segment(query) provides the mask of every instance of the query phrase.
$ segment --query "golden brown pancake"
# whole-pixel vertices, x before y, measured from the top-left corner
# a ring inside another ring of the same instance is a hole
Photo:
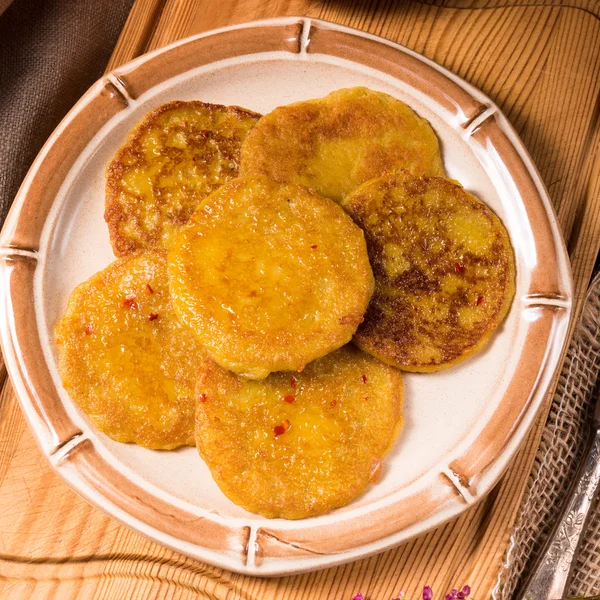
[[[363,322],[353,339],[360,348],[387,363],[409,371],[436,371],[456,364],[484,347],[507,313],[515,291],[514,255],[507,232],[498,217],[483,203],[463,189],[458,183],[442,178],[425,178],[386,176],[366,183],[344,201],[343,206],[364,231],[376,282],[376,289]]]
[[[299,186],[277,184],[263,176],[237,179],[224,186],[207,198],[175,241],[168,254],[170,288],[176,310],[181,320],[192,329],[213,359],[223,367],[253,379],[263,378],[273,371],[302,369],[307,363],[336,349],[348,342],[362,320],[374,286],[363,233],[338,205]]]
[[[262,118],[243,144],[241,158],[241,175],[263,174],[279,182],[300,184],[338,202],[364,182],[385,173],[403,170],[415,175],[443,176],[444,172],[437,138],[428,121],[420,117],[406,104],[386,94],[361,87],[338,90],[323,98],[300,102],[280,107]]]
[[[248,510],[272,518],[300,519],[320,514],[347,504],[362,493],[369,483],[379,479],[384,456],[392,446],[402,427],[402,408],[403,390],[400,372],[370,357],[350,345],[309,364],[301,374],[273,373],[263,381],[252,381],[239,377],[206,359],[201,367],[197,384],[196,443],[218,486],[230,500]]]
[[[56,341],[59,352],[59,368],[63,384],[70,396],[90,418],[96,427],[118,442],[133,442],[148,448],[167,449],[193,444],[194,414],[195,407],[194,388],[197,368],[205,356],[194,336],[176,318],[168,291],[165,251],[144,251],[116,261],[77,287],[69,297],[66,313],[56,327]]]
[[[184,224],[205,197],[238,174],[241,144],[260,117],[258,114],[238,107],[229,107],[195,101],[175,101],[161,106],[150,113],[132,130],[126,142],[107,167],[105,218],[109,227],[111,243],[116,256],[123,256],[145,247],[168,247],[175,232]]]

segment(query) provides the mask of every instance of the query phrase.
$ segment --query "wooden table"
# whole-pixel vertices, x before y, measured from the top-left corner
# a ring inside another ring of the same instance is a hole
[[[578,310],[600,246],[600,2],[592,0],[482,0],[414,1],[268,0],[137,0],[110,62],[109,69],[178,38],[230,24],[282,15],[304,15],[353,26],[404,44],[443,65],[483,90],[502,108],[526,143],[549,189],[572,258]],[[420,598],[422,586],[430,583],[439,599],[450,587],[469,583],[477,600],[490,599],[546,417],[544,413],[502,481],[484,501],[450,524],[395,549],[355,563],[307,575],[269,580],[240,576],[195,562],[149,541],[98,512],[74,494],[51,471],[26,426],[5,372],[2,368],[0,402],[0,597],[11,599],[158,599],[162,598],[240,600],[349,600],[360,590],[367,600],[389,600],[402,588],[410,599]]]

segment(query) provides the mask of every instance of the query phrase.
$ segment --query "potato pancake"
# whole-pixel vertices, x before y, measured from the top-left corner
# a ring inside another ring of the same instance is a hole
[[[241,378],[208,360],[201,365],[197,384],[196,441],[199,452],[208,465],[217,484],[228,498],[245,509],[272,518],[300,519],[320,514],[347,504],[362,493],[369,483],[379,479],[383,458],[401,431],[403,390],[400,372],[374,359],[350,345],[313,362],[300,374],[280,372],[258,382]]]
[[[168,254],[170,289],[176,310],[181,320],[192,329],[213,359],[222,366],[252,379],[261,379],[273,371],[302,369],[307,363],[340,347],[349,341],[362,319],[375,285],[362,232],[338,205],[299,186],[278,184],[264,177],[247,177],[232,181],[208,197],[186,227],[182,229]]]
[[[428,121],[420,117],[406,104],[386,94],[361,87],[338,90],[323,98],[295,103],[277,108],[262,118],[243,144],[241,156],[241,175],[263,174],[278,182],[300,184],[338,202],[364,182],[385,173],[405,170],[414,175],[444,176],[444,171],[437,138]]]
[[[366,183],[344,200],[342,205],[364,231],[377,287],[363,322],[353,339],[360,348],[387,363],[409,371],[436,371],[456,364],[484,347],[509,310],[515,291],[515,270],[514,255],[506,229],[496,215],[484,204],[454,181],[435,177],[386,176]]]
[[[151,247],[169,247],[174,233],[187,221],[203,199],[220,186],[238,175],[241,145],[259,118],[259,114],[237,107],[229,107],[195,101],[174,101],[159,107],[147,115],[131,132],[126,142],[107,167],[105,219],[108,224],[112,246],[116,256],[124,256],[142,248]]]
[[[77,287],[69,297],[66,313],[56,327],[56,338],[62,382],[69,395],[90,418],[96,427],[116,441],[136,443],[147,448],[168,449],[194,444],[194,389],[197,369],[206,355],[193,335],[176,318],[168,291],[165,251],[143,251],[118,260]]]

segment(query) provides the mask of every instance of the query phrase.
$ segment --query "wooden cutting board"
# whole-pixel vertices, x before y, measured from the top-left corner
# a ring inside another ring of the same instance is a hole
[[[269,580],[240,576],[193,561],[149,541],[100,513],[75,495],[51,471],[28,430],[3,368],[0,374],[0,593],[1,599],[159,599],[164,598],[238,600],[350,600],[360,590],[367,600],[389,600],[402,588],[409,600],[420,598],[423,585],[430,584],[440,599],[449,588],[469,583],[477,600],[491,598],[545,420],[545,411],[500,484],[483,502],[450,524],[395,549],[355,563],[307,575]],[[110,62],[109,69],[179,38],[230,24],[283,15],[300,15],[329,20],[378,34],[420,52],[479,87],[501,107],[524,140],[547,185],[572,257],[578,308],[590,277],[600,244],[600,4],[594,0],[571,0],[568,6],[558,0],[393,1],[289,0],[137,0]]]

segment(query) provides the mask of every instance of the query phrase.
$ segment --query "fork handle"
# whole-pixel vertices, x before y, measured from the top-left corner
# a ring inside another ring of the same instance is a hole
[[[519,596],[522,600],[556,600],[562,598],[570,581],[576,556],[590,513],[590,507],[600,485],[600,427],[596,427],[594,431],[583,461],[577,473],[573,490],[546,546],[524,587],[524,593]]]

